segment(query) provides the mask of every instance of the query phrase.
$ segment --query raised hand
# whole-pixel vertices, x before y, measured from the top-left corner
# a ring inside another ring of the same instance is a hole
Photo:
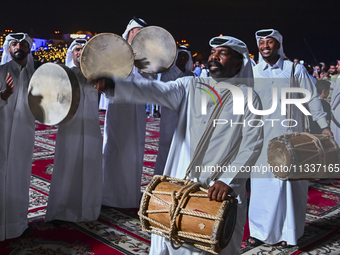
[[[13,95],[14,90],[14,86],[13,79],[10,73],[7,73],[7,76],[5,81],[6,83],[6,88],[1,91],[1,98],[6,101],[9,97],[12,93]]]

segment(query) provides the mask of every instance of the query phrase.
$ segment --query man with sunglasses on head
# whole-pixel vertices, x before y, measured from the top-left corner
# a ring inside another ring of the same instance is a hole
[[[7,35],[3,47],[4,48],[0,69],[0,158],[0,241],[21,236],[27,236],[33,232],[28,226],[27,215],[29,204],[29,191],[33,152],[34,148],[35,119],[28,105],[28,89],[29,81],[34,71],[33,56],[29,53],[33,43],[31,38],[25,33],[12,33]]]
[[[291,245],[296,245],[298,239],[304,234],[305,216],[307,203],[308,187],[308,181],[284,181],[274,178],[273,172],[269,172],[252,173],[251,186],[251,194],[249,210],[249,216],[250,236],[247,240],[248,244],[255,246],[265,243],[270,245],[278,244],[285,248]],[[282,44],[283,39],[281,34],[277,30],[271,29],[264,29],[256,32],[256,38],[259,51],[259,63],[253,68],[255,83],[254,88],[261,98],[263,109],[267,110],[271,108],[273,102],[272,97],[272,88],[277,88],[279,97],[277,102],[281,102],[281,88],[291,87],[289,82],[293,66],[292,62],[284,59],[283,45]],[[281,116],[281,108],[278,104],[277,108],[273,113],[263,116],[264,126],[264,145],[260,157],[255,165],[268,166],[267,150],[269,141],[275,137],[288,133],[295,132],[303,132],[302,119],[302,112],[296,108],[292,108],[291,117],[288,110],[286,116]],[[324,134],[332,136],[326,120],[326,114],[323,110],[317,91],[306,70],[302,65],[297,64],[295,68],[294,77],[296,81],[294,86],[306,89],[311,92],[311,97],[308,106],[314,120],[318,122]],[[290,129],[283,125],[277,125],[273,126],[272,120],[277,120],[276,124],[286,119],[294,119],[298,123]],[[298,94],[293,92],[293,98],[299,98]]]
[[[102,138],[99,121],[98,110],[98,91],[94,89],[93,84],[88,82],[84,76],[80,67],[80,59],[83,48],[87,42],[85,39],[75,39],[69,47],[66,56],[66,66],[70,68],[76,76],[79,84],[80,94],[79,104],[75,115],[67,122],[59,125],[56,142],[53,172],[45,221],[63,221],[76,222],[96,220],[99,216],[101,207],[102,187]]]
[[[248,88],[253,86],[253,75],[247,47],[241,40],[229,36],[211,38],[209,43],[212,48],[208,64],[211,74],[210,78],[202,78],[184,77],[165,83],[157,81],[134,79],[121,80],[109,78],[99,79],[95,86],[98,90],[103,91],[115,101],[119,102],[136,103],[154,102],[173,110],[178,114],[178,120],[165,169],[163,174],[173,177],[183,179],[188,168],[188,179],[199,182],[203,185],[207,182],[210,186],[208,193],[208,198],[203,199],[222,201],[229,196],[237,197],[238,201],[236,226],[229,243],[220,253],[224,255],[234,255],[239,254],[247,212],[247,197],[245,185],[250,173],[241,169],[251,166],[256,162],[262,147],[262,128],[257,124],[261,117],[251,112],[248,107],[248,93],[251,93],[252,105],[257,109],[261,109],[261,104],[257,95]],[[167,238],[152,233],[150,255],[168,254],[188,255],[195,254],[200,255],[212,253],[184,244],[180,249],[174,249],[172,245]],[[220,165],[228,166],[236,170],[224,173],[220,172],[217,177],[210,181],[211,172],[203,173],[195,170],[197,166],[215,166]],[[227,99],[228,92],[237,90],[241,104],[240,108],[244,109],[244,114],[233,114],[233,107],[236,100]],[[223,103],[216,105],[213,98],[202,100],[205,96],[208,88],[221,96]],[[233,123],[238,123],[241,125],[217,125],[213,127],[212,123],[216,118],[225,119]],[[240,124],[249,119],[255,120],[253,125],[246,125]],[[202,108],[206,109],[206,114],[201,113]],[[206,132],[213,132],[206,136]],[[201,153],[196,153],[202,149]]]

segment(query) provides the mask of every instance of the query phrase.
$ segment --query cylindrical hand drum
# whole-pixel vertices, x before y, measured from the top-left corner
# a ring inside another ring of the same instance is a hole
[[[171,67],[175,59],[177,52],[177,48],[176,43],[171,34],[163,28],[155,26],[150,26],[142,29],[135,35],[131,43],[134,52],[136,53],[135,58],[135,66],[144,72],[152,74],[161,73],[165,71]]]
[[[335,140],[325,135],[320,134],[298,133],[294,133],[292,134],[284,135],[274,138],[269,142],[268,151],[268,162],[271,166],[271,170],[276,177],[282,180],[307,180],[323,178],[340,178],[340,150]]]
[[[121,36],[111,33],[102,33],[95,36],[87,42],[82,51],[81,57],[80,64],[81,69],[85,77],[89,80],[96,78],[105,77],[119,77],[124,78],[128,77],[131,72],[134,65],[134,57],[132,49],[130,45]]]
[[[73,117],[77,110],[80,98],[80,91],[78,81],[72,70],[66,66],[52,63],[46,63],[37,69],[34,73],[30,81],[28,91],[29,91],[28,98],[29,107],[35,118],[40,122],[47,125],[57,125],[66,122]]]
[[[223,248],[227,246],[233,233],[235,226],[237,214],[237,199],[230,197],[223,202],[209,201],[207,197],[207,190],[203,189],[201,184],[190,181],[184,181],[179,179],[155,175],[144,192],[140,206],[139,214],[143,230],[168,238],[173,248],[177,249],[183,244],[188,244],[200,249],[213,253],[220,253]]]

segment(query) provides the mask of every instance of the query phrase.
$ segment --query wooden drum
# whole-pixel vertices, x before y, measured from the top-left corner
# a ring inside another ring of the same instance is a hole
[[[141,202],[139,214],[143,230],[168,238],[173,248],[177,249],[183,244],[188,244],[200,249],[216,254],[220,253],[222,249],[226,247],[230,240],[234,230],[237,216],[237,199],[230,197],[223,202],[211,201],[207,200],[207,190],[203,189],[200,183],[156,175],[149,184],[144,192]]]
[[[124,78],[128,77],[131,72],[134,65],[134,57],[132,49],[130,45],[121,36],[111,33],[102,33],[95,36],[87,42],[82,51],[80,62],[80,66],[83,74],[89,81],[95,78],[106,77],[112,77],[114,76]]]
[[[66,122],[73,117],[77,110],[80,98],[80,90],[77,78],[71,69],[63,65],[51,63],[46,63],[37,69],[34,73],[30,81],[28,91],[29,91],[28,98],[29,107],[35,118],[40,122],[47,125],[57,125]]]
[[[324,178],[340,178],[340,151],[338,146],[334,139],[322,134],[296,133],[284,135],[274,138],[269,142],[268,151],[268,162],[271,166],[271,170],[276,177],[282,180],[306,180]]]
[[[135,58],[135,66],[144,72],[153,74],[157,73],[161,73],[165,71],[171,67],[175,59],[177,52],[177,48],[176,43],[171,34],[163,28],[155,26],[149,26],[144,28],[137,32],[133,39],[131,43],[133,50],[136,53]]]

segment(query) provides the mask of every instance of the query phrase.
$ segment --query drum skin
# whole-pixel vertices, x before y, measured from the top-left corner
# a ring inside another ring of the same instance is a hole
[[[309,180],[319,178],[340,178],[340,173],[333,170],[331,172],[326,169],[329,167],[334,168],[335,166],[340,164],[340,151],[338,146],[334,139],[322,134],[293,133],[295,134],[284,135],[274,138],[269,142],[268,151],[268,162],[273,169],[277,169],[273,173],[276,177],[282,180]],[[320,145],[316,145],[315,141],[320,141]]]
[[[118,35],[111,33],[102,33],[97,35],[90,39],[84,47],[82,51],[80,62],[80,66],[82,71],[84,75],[88,80],[92,80],[96,78],[105,77],[117,77],[124,78],[128,77],[131,72],[134,65],[134,57],[132,49],[128,42]]]
[[[64,123],[71,119],[76,112],[79,104],[80,96],[80,90],[78,81],[72,70],[64,65],[51,63],[46,63],[37,69],[34,73],[30,81],[28,91],[28,103],[31,111],[34,116],[40,123],[48,125],[56,125]]]
[[[179,214],[176,219],[176,228],[180,231],[209,236],[211,241],[218,241],[216,245],[211,252],[218,253],[224,248],[226,247],[230,240],[235,226],[237,214],[237,200],[232,198],[226,201],[220,202],[213,200],[209,201],[207,197],[191,197],[186,197],[182,208],[193,211],[216,216],[221,212],[223,216],[223,220],[219,222],[212,219],[203,218],[193,215]],[[144,194],[142,199],[140,213],[144,214],[151,219],[162,224],[167,227],[170,227],[169,213],[145,213],[148,211],[159,210],[166,210],[168,207],[154,198]],[[154,191],[169,192],[178,191],[184,186],[175,183],[163,181],[164,182],[157,182],[152,190]],[[171,204],[172,200],[170,195],[154,194],[159,198],[167,203]],[[196,244],[210,246],[206,243],[193,240],[187,238],[183,238],[187,244]],[[141,219],[149,229],[150,226],[159,227],[151,221],[146,221],[141,218]],[[195,194],[208,194],[202,191],[194,191]],[[142,209],[144,202],[146,202],[147,207]]]
[[[156,73],[161,73],[165,71],[171,67],[175,59],[177,52],[177,48],[176,43],[171,34],[163,28],[155,26],[149,26],[144,28],[137,32],[132,41],[131,45],[135,54],[135,66],[145,73],[155,74]]]

